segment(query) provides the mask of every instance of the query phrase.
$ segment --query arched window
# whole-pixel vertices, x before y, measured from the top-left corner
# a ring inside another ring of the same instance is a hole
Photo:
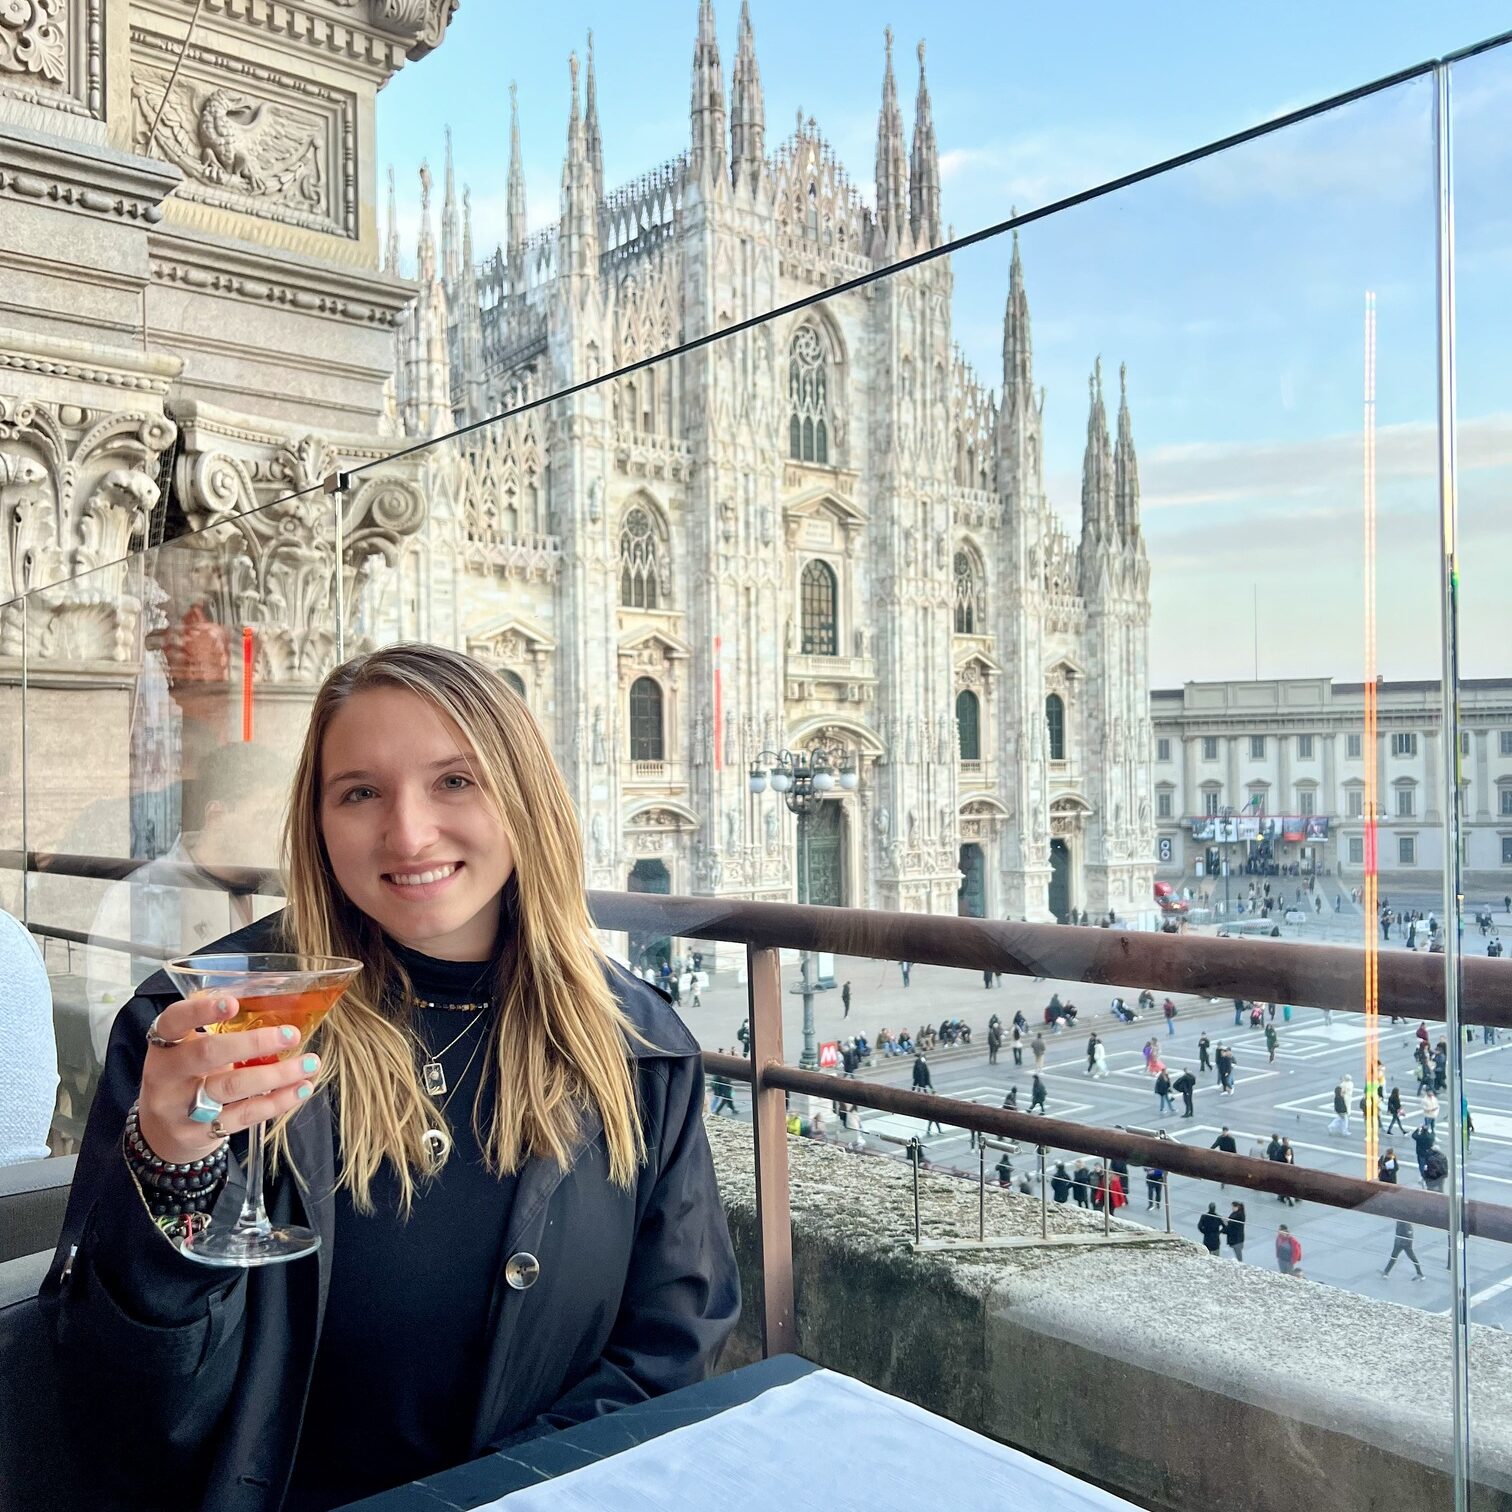
[[[828,446],[831,420],[828,402],[827,345],[814,325],[804,324],[794,333],[790,349],[790,415],[789,438],[791,459],[828,465]]]
[[[836,656],[838,643],[836,619],[837,582],[832,568],[824,561],[812,560],[804,567],[801,580],[801,650],[802,654]]]
[[[620,586],[620,603],[625,607],[657,609],[660,604],[659,584],[661,577],[658,547],[659,538],[649,511],[639,504],[627,510],[622,526],[620,550],[621,575]]]
[[[1065,760],[1065,714],[1063,701],[1058,694],[1049,694],[1045,702],[1045,713],[1049,743],[1049,759],[1056,761]]]
[[[526,689],[523,679],[514,671],[510,669],[503,669],[502,676],[511,689],[523,699],[526,699]]]
[[[968,551],[955,552],[954,561],[955,592],[954,629],[957,634],[986,634],[983,610],[983,588],[977,565]]]
[[[956,717],[961,760],[966,761],[981,761],[980,723],[980,704],[977,694],[969,690],[962,690],[956,697]]]
[[[664,759],[663,711],[662,691],[659,684],[652,678],[640,677],[632,685],[630,691],[630,755],[632,761],[660,761]]]

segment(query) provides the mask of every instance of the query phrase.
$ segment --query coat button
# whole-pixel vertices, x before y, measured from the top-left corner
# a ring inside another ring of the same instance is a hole
[[[521,1252],[512,1256],[507,1262],[505,1268],[505,1280],[512,1289],[523,1291],[532,1287],[538,1279],[540,1272],[540,1263],[535,1256],[527,1252]]]

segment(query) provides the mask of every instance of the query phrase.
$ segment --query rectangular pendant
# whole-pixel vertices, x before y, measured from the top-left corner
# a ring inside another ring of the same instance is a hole
[[[448,1092],[444,1069],[440,1062],[432,1060],[425,1063],[422,1068],[423,1087],[429,1096],[440,1096]]]

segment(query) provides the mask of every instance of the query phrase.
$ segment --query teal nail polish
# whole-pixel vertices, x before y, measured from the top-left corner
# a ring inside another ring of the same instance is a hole
[[[301,1069],[308,1074],[312,1074],[316,1072],[319,1064],[318,1059],[314,1054],[304,1056],[301,1062]]]
[[[311,1095],[313,1090],[312,1085],[305,1083],[299,1086],[297,1090],[297,1095],[300,1100],[308,1099]]]
[[[298,1038],[298,1030],[293,1025],[284,1025],[279,1030],[280,1038],[287,1043],[292,1043]]]

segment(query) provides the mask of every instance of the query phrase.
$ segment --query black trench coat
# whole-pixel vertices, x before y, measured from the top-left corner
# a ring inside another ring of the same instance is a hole
[[[161,1512],[277,1512],[287,1490],[324,1315],[334,1236],[332,1116],[323,1090],[301,1109],[290,1124],[291,1151],[308,1191],[283,1170],[266,1192],[271,1217],[314,1226],[324,1241],[317,1258],[233,1273],[186,1261],[154,1226],[121,1154],[125,1116],[139,1089],[147,1025],[179,995],[161,972],[146,981],[117,1017],[77,1168],[57,1254],[40,1293],[69,1386],[81,1454],[109,1479],[90,1506]],[[568,1173],[548,1159],[531,1159],[521,1170],[508,1223],[505,1270],[494,1282],[484,1383],[471,1431],[473,1458],[705,1378],[739,1315],[738,1276],[702,1122],[703,1078],[696,1043],[656,988],[615,966],[610,981],[624,1011],[649,1044],[631,1046],[649,1158],[630,1191],[609,1182],[601,1123],[588,1120]],[[276,949],[274,915],[207,949]],[[217,1218],[232,1222],[242,1194],[236,1161]],[[245,1135],[233,1139],[233,1153],[244,1155]]]

